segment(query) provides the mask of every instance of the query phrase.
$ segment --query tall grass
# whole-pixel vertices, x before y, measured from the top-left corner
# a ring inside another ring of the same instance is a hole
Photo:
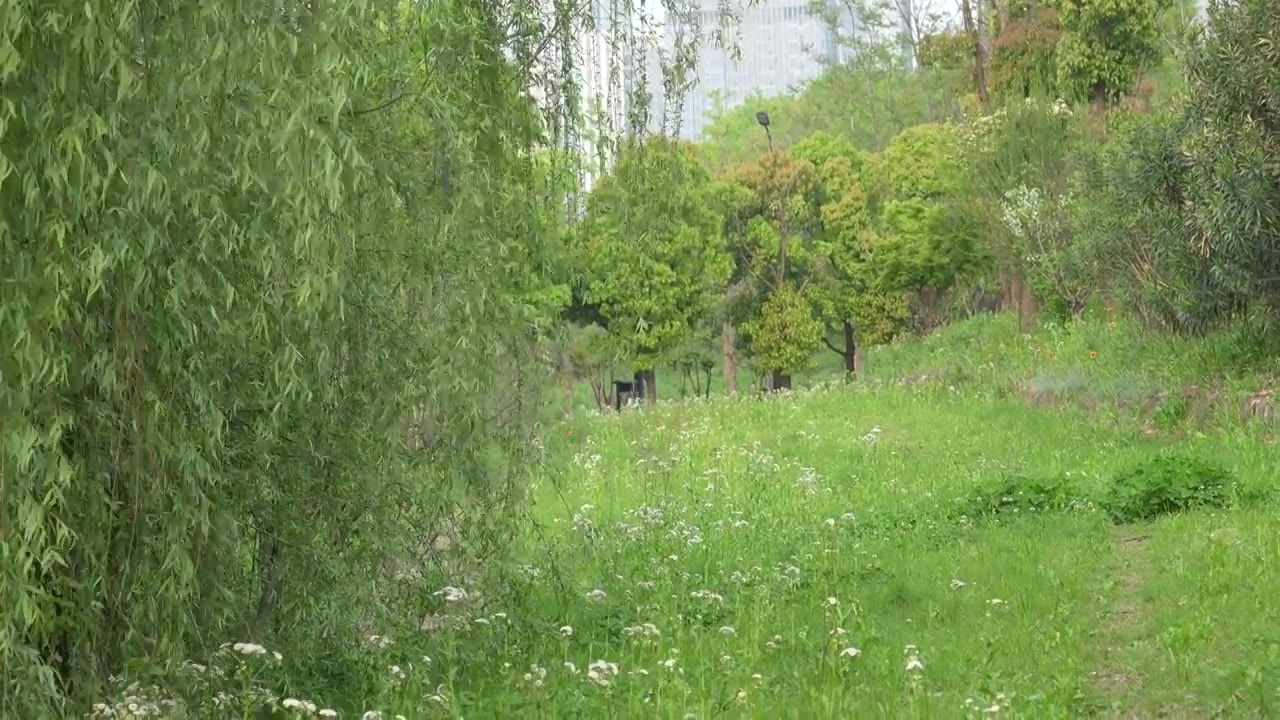
[[[544,440],[550,462],[528,490],[533,522],[510,558],[465,572],[445,566],[426,569],[418,584],[421,614],[396,627],[364,628],[357,642],[331,659],[368,689],[362,698],[326,698],[343,717],[383,710],[383,717],[710,717],[979,716],[1075,717],[1100,711],[1264,714],[1274,707],[1280,613],[1269,604],[1280,577],[1267,559],[1279,549],[1276,521],[1256,503],[1276,491],[1280,451],[1246,426],[1204,426],[1193,432],[1147,433],[1115,412],[1082,403],[1042,407],[1008,391],[1037,378],[1075,378],[1102,393],[1173,386],[1197,379],[1222,356],[1223,338],[1173,342],[1139,335],[1105,317],[1025,338],[999,317],[976,320],[931,337],[878,350],[870,358],[873,380],[827,383],[780,396],[671,401],[643,410],[578,416],[551,428]],[[1236,480],[1229,509],[1189,512],[1118,530],[1101,508],[1115,476],[1171,449],[1225,467]],[[287,693],[318,704],[325,687],[267,656],[246,656],[229,649],[227,678],[256,685],[285,715],[310,713],[281,705]],[[1021,478],[1058,479],[1083,498],[1059,510],[1013,510],[993,519],[974,514],[975,497]],[[1124,541],[1141,537],[1140,556]]]

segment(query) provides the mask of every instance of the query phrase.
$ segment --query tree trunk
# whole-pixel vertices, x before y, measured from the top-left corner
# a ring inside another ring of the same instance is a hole
[[[1107,95],[1108,89],[1105,81],[1099,81],[1094,84],[1092,91],[1092,99],[1093,109],[1100,114],[1106,110],[1107,102]]]
[[[1020,272],[1015,278],[1018,294],[1018,319],[1020,332],[1029,333],[1033,331],[1036,312],[1036,300],[1030,285]]]
[[[990,45],[985,38],[989,33],[985,32],[985,18],[975,19],[973,9],[972,0],[961,0],[961,8],[964,27],[973,44],[974,62],[974,78],[978,96],[984,109],[990,110],[990,100],[987,89],[986,78],[987,54]]]
[[[855,330],[851,322],[847,320],[843,323],[844,341],[844,357],[846,373],[850,375],[857,375],[859,363],[860,349],[856,341],[856,337]]]
[[[736,359],[736,333],[732,322],[726,321],[722,327],[722,342],[723,368],[726,392],[731,395],[737,394],[738,390]]]
[[[777,392],[784,389],[791,390],[792,382],[790,375],[780,370],[775,370],[771,373],[770,382],[770,388],[771,392]]]
[[[1002,263],[998,270],[998,281],[1001,307],[1002,309],[1014,306],[1016,297],[1011,280],[1011,274]]]
[[[1010,9],[1008,0],[990,0],[996,12],[998,24],[998,30],[1002,32],[1008,28],[1010,23]]]
[[[574,376],[572,360],[569,352],[567,350],[562,352],[561,365],[562,363],[562,385],[564,396],[564,414],[567,418],[573,414],[574,400]]]
[[[656,387],[656,374],[654,369],[645,369],[636,371],[634,378],[637,383],[642,383],[644,391],[645,401],[651,403],[656,402],[657,398]]]

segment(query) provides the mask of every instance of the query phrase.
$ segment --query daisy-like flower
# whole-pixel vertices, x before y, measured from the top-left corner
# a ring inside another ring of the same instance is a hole
[[[433,594],[437,596],[443,596],[447,603],[456,603],[464,601],[468,598],[468,593],[464,589],[451,586],[446,586]]]
[[[589,665],[587,675],[589,680],[594,683],[601,686],[608,686],[612,680],[618,673],[618,667],[616,663],[600,660],[596,660]]]
[[[850,646],[843,649],[839,654],[841,657],[856,658],[861,656],[862,652],[859,648]]]
[[[286,709],[291,709],[303,711],[310,713],[315,713],[317,708],[314,704],[307,701],[294,698],[287,698],[280,704]]]
[[[238,642],[232,645],[232,650],[240,654],[248,656],[259,656],[267,654],[267,650],[263,646],[252,643]]]
[[[606,599],[607,595],[603,590],[597,588],[585,594],[587,599],[593,602],[601,602]]]

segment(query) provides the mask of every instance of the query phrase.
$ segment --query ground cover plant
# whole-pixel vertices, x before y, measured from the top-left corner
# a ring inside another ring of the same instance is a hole
[[[384,717],[692,717],[977,716],[1073,717],[1103,713],[1265,713],[1277,700],[1267,675],[1276,665],[1280,615],[1264,598],[1280,579],[1264,558],[1275,549],[1275,524],[1262,499],[1273,489],[1280,451],[1243,425],[1183,436],[1146,434],[1135,424],[1086,406],[1044,407],[988,392],[979,383],[941,391],[929,384],[827,384],[780,395],[674,401],[619,414],[581,415],[547,433],[547,466],[529,488],[534,524],[507,561],[468,572],[431,568],[413,621],[371,629],[360,651],[366,694],[356,702],[329,697],[330,709],[347,717],[380,710]],[[224,648],[226,694],[241,698],[246,664],[260,663],[252,682],[286,714],[319,712],[325,689],[302,683],[268,650]],[[958,348],[966,335],[990,329],[959,326],[952,331]]]

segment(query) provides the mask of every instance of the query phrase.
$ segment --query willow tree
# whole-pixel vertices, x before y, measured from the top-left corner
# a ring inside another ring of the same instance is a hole
[[[371,621],[407,624],[421,588],[390,582],[389,561],[420,568],[442,517],[478,520],[480,545],[500,548],[516,514],[535,407],[519,388],[541,377],[535,345],[562,298],[543,280],[556,255],[534,157],[548,142],[546,117],[527,98],[531,85],[569,85],[563,73],[533,67],[564,22],[579,22],[570,3],[557,0],[552,20],[534,2],[319,2],[132,3],[51,1],[8,5],[0,21],[0,325],[0,557],[0,709],[16,718],[80,715],[110,675],[135,667],[171,667],[231,638],[265,642],[306,664],[332,660],[333,630]]]

